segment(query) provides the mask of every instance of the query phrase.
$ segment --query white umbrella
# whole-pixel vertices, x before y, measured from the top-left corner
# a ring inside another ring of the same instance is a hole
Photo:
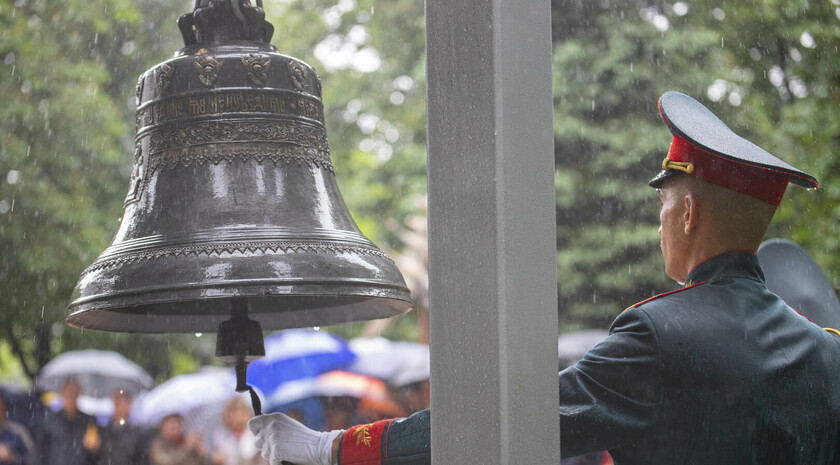
[[[221,424],[221,414],[226,404],[234,397],[241,396],[250,404],[250,396],[246,393],[239,393],[235,391],[236,382],[233,368],[211,367],[207,366],[196,373],[178,375],[162,383],[138,399],[132,412],[132,421],[138,424],[157,424],[167,415],[177,414],[182,416],[184,432],[189,433],[198,433],[207,441],[215,428]],[[262,399],[262,393],[257,391]]]
[[[585,354],[609,335],[609,331],[600,329],[588,329],[575,332],[561,334],[558,338],[558,345],[559,367],[561,370],[578,362]]]
[[[227,368],[206,367],[197,373],[178,375],[160,384],[137,400],[131,417],[140,424],[153,424],[172,414],[179,414],[185,417],[193,411],[202,407],[215,404],[222,405],[236,394],[235,389],[236,383],[233,369]]]
[[[357,359],[345,370],[378,378],[393,386],[398,387],[428,379],[430,371],[429,348],[427,344],[405,341],[393,341],[380,337],[373,338],[355,338],[349,342],[350,349],[356,354]]]
[[[36,381],[36,386],[46,391],[58,392],[63,383],[71,378],[75,379],[81,384],[82,394],[92,397],[108,397],[116,390],[123,390],[135,396],[151,388],[155,384],[150,375],[138,365],[116,352],[90,349],[86,350],[66,352],[57,356],[43,367]]]

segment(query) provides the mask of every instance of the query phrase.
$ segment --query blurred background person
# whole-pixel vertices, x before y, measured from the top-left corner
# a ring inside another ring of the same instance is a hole
[[[369,422],[367,418],[362,418],[358,413],[360,403],[358,398],[349,396],[326,396],[320,398],[323,413],[325,428],[330,431],[340,429],[346,429],[356,424]]]
[[[165,417],[161,420],[159,432],[152,440],[149,449],[149,457],[151,465],[204,465],[205,453],[200,435],[196,434],[184,435],[183,420],[180,414],[172,414]]]
[[[221,417],[222,424],[214,431],[211,437],[211,456],[213,465],[245,465],[268,464],[259,454],[259,450],[254,447],[254,437],[247,426],[248,420],[253,416],[251,408],[242,397],[234,397],[226,404]]]
[[[152,433],[148,429],[130,424],[130,417],[132,398],[130,394],[122,390],[113,392],[112,399],[114,407],[113,414],[108,424],[101,429],[102,443],[100,454],[99,465],[149,465],[148,448]]]
[[[399,405],[403,411],[402,416],[407,416],[413,413],[430,407],[430,362],[428,346],[424,344],[411,344],[403,342],[401,346],[405,352],[398,368],[394,374],[386,379],[389,394]]]
[[[34,462],[33,449],[33,440],[24,426],[7,419],[7,412],[6,399],[0,396],[0,465],[30,465]]]
[[[428,379],[422,381],[414,382],[399,386],[393,386],[389,387],[389,392],[394,400],[399,403],[404,412],[403,416],[407,416],[413,413],[430,407],[430,384]]]
[[[63,383],[60,390],[61,408],[58,412],[48,411],[45,418],[40,427],[36,444],[40,454],[40,463],[44,465],[92,465],[97,463],[100,446],[100,436],[95,417],[81,412],[78,408],[78,400],[81,391],[81,387],[77,380],[70,378]]]

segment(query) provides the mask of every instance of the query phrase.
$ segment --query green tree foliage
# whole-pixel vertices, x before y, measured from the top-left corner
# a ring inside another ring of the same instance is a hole
[[[403,0],[374,1],[370,0],[306,0],[266,5],[268,18],[276,27],[273,43],[280,52],[297,57],[313,65],[321,76],[327,128],[336,175],[342,194],[355,219],[364,233],[381,246],[400,249],[399,230],[406,214],[416,213],[418,198],[425,194],[425,100],[424,19],[422,2]]]
[[[629,304],[676,286],[665,277],[658,246],[656,196],[645,182],[657,172],[671,137],[657,113],[656,100],[666,90],[679,90],[700,99],[739,133],[814,175],[823,183],[816,193],[791,187],[769,235],[789,238],[805,246],[840,288],[840,253],[835,220],[840,214],[840,18],[839,1],[767,0],[668,2],[657,0],[552,0],[559,311],[565,327],[604,326]],[[111,347],[139,361],[160,377],[187,368],[212,361],[212,337],[107,335],[64,328],[62,314],[79,273],[106,247],[117,228],[132,162],[134,87],[137,76],[181,46],[174,19],[191,10],[193,2],[156,0],[0,0],[0,243],[1,360],[15,353],[31,375],[55,353],[82,347]],[[273,43],[279,51],[310,62],[321,74],[327,127],[337,179],[348,207],[364,233],[386,250],[400,250],[407,216],[423,215],[425,187],[425,80],[423,3],[409,0],[265,0],[268,18],[276,27]],[[413,317],[400,319],[387,335],[413,338]],[[345,336],[357,335],[360,325],[337,329]]]
[[[0,285],[2,338],[20,358],[25,373],[31,378],[54,353],[81,347],[110,346],[137,358],[141,352],[157,367],[167,367],[168,355],[137,338],[66,329],[62,324],[64,311],[79,273],[106,247],[118,227],[132,160],[136,78],[146,67],[169,56],[176,48],[178,33],[173,21],[188,6],[167,1],[16,0],[0,2],[0,123],[4,126],[0,139]],[[169,35],[161,38],[159,25],[169,23]]]
[[[331,155],[342,196],[363,233],[386,251],[401,250],[404,245],[401,238],[406,216],[414,214],[424,215],[426,185],[425,168],[425,58],[423,3],[409,0],[305,0],[266,4],[267,17],[276,27],[272,43],[282,53],[292,55],[309,63],[317,70],[322,81],[323,98]],[[417,339],[416,312],[411,313],[397,318],[384,334],[396,339]],[[329,328],[346,338],[358,335],[365,323]]]
[[[726,66],[718,70],[708,95],[728,104],[732,128],[798,167],[816,176],[821,184],[817,191],[808,191],[794,187],[789,188],[767,237],[786,237],[807,249],[829,276],[836,289],[840,289],[840,244],[836,220],[840,212],[840,83],[840,4],[835,2],[777,1],[743,1],[719,6],[711,3],[699,8],[699,14],[685,15],[694,23],[703,23],[722,38],[720,50]]]
[[[569,329],[583,325],[605,325],[629,304],[676,286],[666,278],[658,248],[658,208],[653,191],[646,186],[667,151],[670,135],[655,109],[658,96],[668,90],[677,90],[699,98],[736,131],[824,181],[822,191],[810,192],[791,187],[769,235],[789,238],[805,246],[837,282],[837,231],[833,219],[838,213],[837,169],[838,129],[838,26],[837,5],[829,2],[684,2],[636,1],[553,1],[554,70],[559,310]]]
[[[556,190],[557,194],[559,307],[562,321],[577,325],[605,325],[622,310],[635,302],[668,288],[658,247],[658,206],[655,194],[646,182],[657,173],[671,138],[657,113],[656,100],[665,90],[676,89],[694,95],[703,94],[712,77],[710,71],[720,65],[712,51],[719,40],[713,32],[693,27],[675,28],[665,31],[655,25],[654,17],[679,23],[677,15],[644,2],[554,2],[554,61]]]

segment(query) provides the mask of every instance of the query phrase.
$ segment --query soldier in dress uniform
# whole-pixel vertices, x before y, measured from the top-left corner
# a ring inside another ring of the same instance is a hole
[[[661,205],[659,234],[667,275],[685,287],[642,301],[625,310],[612,324],[609,335],[579,362],[559,373],[561,453],[564,457],[608,449],[617,465],[654,464],[808,464],[840,465],[840,332],[818,327],[768,290],[756,252],[789,183],[816,189],[818,181],[739,136],[696,100],[678,92],[668,92],[659,99],[659,111],[674,137],[661,171],[649,184],[658,190]],[[428,409],[407,418],[356,426],[346,431],[316,432],[278,414],[257,417],[249,424],[264,455],[274,465],[286,460],[300,465],[428,464],[430,455],[430,425]]]

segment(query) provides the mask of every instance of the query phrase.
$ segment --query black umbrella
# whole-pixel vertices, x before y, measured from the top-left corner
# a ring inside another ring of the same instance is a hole
[[[840,328],[840,301],[835,290],[822,270],[805,250],[793,242],[783,239],[769,239],[761,244],[758,250],[758,257],[765,274],[768,289],[781,297],[789,305],[822,327]]]

